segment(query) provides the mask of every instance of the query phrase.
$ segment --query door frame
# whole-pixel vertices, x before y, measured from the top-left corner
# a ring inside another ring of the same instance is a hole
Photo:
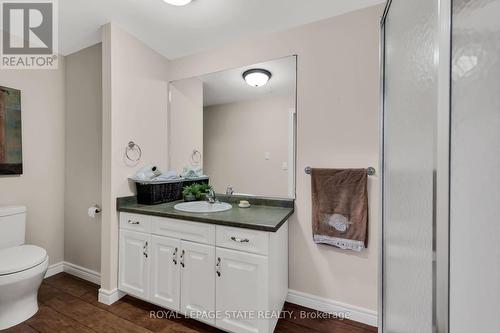
[[[379,86],[379,153],[380,156],[379,161],[379,193],[380,202],[379,213],[379,226],[378,230],[379,238],[378,282],[378,332],[383,333],[384,329],[383,322],[384,300],[383,298],[384,292],[384,208],[383,210],[384,204],[384,177],[385,173],[384,164],[384,140],[385,136],[384,129],[385,110],[384,106],[385,88],[385,23],[392,1],[393,0],[387,0],[380,23],[379,40],[379,73],[380,77]]]
[[[451,68],[452,46],[452,0],[439,0],[438,7],[438,46],[439,50],[438,63],[438,93],[437,118],[435,131],[434,162],[433,198],[434,202],[433,217],[433,305],[433,325],[436,333],[449,333],[449,309],[450,251],[449,247],[450,237],[450,208],[449,204],[450,190],[450,149],[451,135],[450,131],[451,107]],[[379,143],[380,158],[379,159],[380,179],[379,194],[380,198],[379,221],[379,242],[378,317],[378,333],[384,333],[383,315],[384,311],[384,223],[384,196],[385,170],[384,162],[385,142],[384,124],[385,116],[385,38],[386,20],[392,4],[393,0],[387,0],[380,23],[379,56],[380,81],[379,92],[379,128],[380,132]]]

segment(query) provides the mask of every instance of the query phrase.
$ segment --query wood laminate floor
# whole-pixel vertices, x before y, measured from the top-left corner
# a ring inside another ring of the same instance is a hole
[[[0,332],[5,333],[97,333],[200,333],[223,332],[217,329],[194,320],[180,316],[172,317],[168,319],[150,318],[150,311],[164,310],[154,305],[126,296],[110,306],[97,302],[98,286],[74,277],[65,273],[61,273],[44,280],[39,292],[40,309],[36,315],[21,324]],[[286,302],[285,309],[289,315],[279,321],[275,332],[308,333],[328,332],[337,333],[372,333],[377,332],[376,328],[352,321],[328,318],[316,319],[318,312],[292,304]]]

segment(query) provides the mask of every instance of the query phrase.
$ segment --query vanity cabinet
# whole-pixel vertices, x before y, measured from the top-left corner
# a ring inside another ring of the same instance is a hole
[[[131,295],[178,312],[230,332],[243,333],[269,333],[273,331],[288,291],[288,232],[286,223],[276,232],[269,232],[137,214],[121,213],[120,214],[119,289]]]
[[[150,242],[150,235],[133,231],[124,230],[120,230],[120,242],[119,265],[119,287],[121,290],[136,296],[140,298],[144,298],[148,297],[149,293],[150,260],[148,260],[148,249]]]
[[[268,275],[267,258],[259,255],[221,248],[217,248],[217,261],[218,265],[217,269],[216,288],[217,309],[227,314],[217,322],[218,326],[223,329],[232,332],[266,332],[266,320],[258,318],[250,319],[241,317],[240,313],[232,313],[236,310],[244,312],[248,311],[263,310],[267,308],[268,285],[266,282]]]
[[[151,288],[149,297],[154,303],[171,309],[177,311],[180,307],[180,274],[179,253],[181,246],[181,241],[178,239],[153,235],[151,237],[151,255],[149,260],[151,263]]]
[[[181,285],[180,289],[181,295],[181,313],[189,314],[194,312],[198,314],[198,320],[211,324],[215,324],[215,316],[211,315],[216,311],[215,302],[216,296],[214,287],[215,283],[215,247],[213,246],[186,241],[182,241],[181,278]]]

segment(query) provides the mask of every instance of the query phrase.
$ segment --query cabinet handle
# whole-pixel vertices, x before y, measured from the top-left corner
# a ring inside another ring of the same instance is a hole
[[[128,220],[128,224],[137,225],[141,223],[138,221]]]
[[[146,241],[144,246],[143,249],[143,254],[147,259],[148,257],[148,242]]]
[[[176,247],[173,254],[173,261],[174,265],[177,265],[177,256],[178,248]]]
[[[183,268],[185,267],[184,260],[185,250],[182,250],[180,258],[180,263]]]
[[[246,238],[244,239],[239,238],[232,236],[234,237],[229,238],[233,241],[241,243],[248,243],[249,241],[250,240]]]
[[[216,273],[219,278],[221,275],[220,269],[221,265],[221,259],[222,258],[218,257],[216,267]]]

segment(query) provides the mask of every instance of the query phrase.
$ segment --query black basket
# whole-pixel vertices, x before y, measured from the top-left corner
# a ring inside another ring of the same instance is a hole
[[[137,196],[137,200],[138,204],[153,205],[180,200],[183,198],[182,193],[184,187],[197,183],[204,184],[210,183],[208,177],[203,177],[205,178],[185,180],[180,179],[179,181],[164,183],[150,183],[148,184],[136,182]]]

